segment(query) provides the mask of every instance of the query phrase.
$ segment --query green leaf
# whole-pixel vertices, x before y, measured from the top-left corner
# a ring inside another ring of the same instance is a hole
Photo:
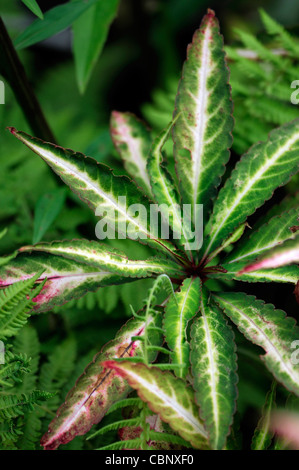
[[[209,292],[203,287],[200,308],[201,315],[194,320],[191,331],[191,340],[190,344],[191,352],[190,360],[192,368],[193,384],[196,400],[200,409],[200,414],[209,435],[209,441],[212,448],[220,450],[224,447],[235,409],[237,394],[236,384],[238,380],[236,372],[237,364],[235,350],[234,335],[219,309],[209,297]]]
[[[275,407],[276,387],[276,382],[273,382],[270,391],[267,393],[265,403],[262,410],[262,415],[255,430],[251,446],[251,450],[266,450],[270,446],[274,433],[270,431],[271,416],[272,412]]]
[[[117,13],[118,6],[120,0],[96,0],[98,1],[79,17],[73,24],[73,50],[75,59],[76,71],[79,88],[82,94],[85,91],[89,78],[106,41],[110,26]]]
[[[239,272],[240,276],[244,273],[248,273],[253,271],[277,268],[283,266],[294,263],[299,264],[299,232],[290,239],[286,240],[283,244],[271,249],[265,253],[263,257],[245,267]]]
[[[40,243],[33,246],[25,246],[20,249],[21,252],[42,252],[60,256],[77,262],[86,264],[116,274],[123,276],[137,278],[150,277],[156,274],[162,274],[166,273],[170,276],[174,277],[183,275],[183,268],[178,264],[169,259],[161,257],[154,257],[144,260],[131,260],[121,251],[110,247],[102,243],[81,239],[75,240],[56,241],[49,243]]]
[[[0,396],[0,421],[4,421],[23,415],[25,411],[33,409],[33,405],[41,401],[49,400],[54,394],[40,391],[34,391],[29,394],[10,395],[4,396],[6,395]]]
[[[150,196],[152,195],[149,177],[146,166],[151,143],[151,136],[150,132],[141,120],[137,119],[132,113],[122,113],[114,111],[111,115],[110,128],[112,140],[117,150],[123,161],[125,168],[129,174],[138,185],[145,190],[146,194]]]
[[[147,166],[148,172],[150,176],[150,182],[153,194],[157,203],[159,204],[160,210],[165,223],[171,227],[176,243],[181,246],[183,245],[185,250],[188,252],[188,256],[192,258],[190,242],[195,236],[191,233],[191,219],[190,221],[189,228],[187,222],[187,214],[184,214],[185,224],[183,222],[180,204],[180,195],[179,195],[174,182],[169,172],[164,168],[163,163],[162,149],[168,138],[173,122],[171,122],[167,128],[157,137],[153,143],[149,156]],[[203,240],[199,240],[200,244]]]
[[[18,50],[25,48],[44,40],[69,27],[81,15],[93,5],[99,1],[97,0],[86,0],[82,2],[82,0],[74,0],[76,1],[62,4],[47,11],[44,16],[44,20],[37,19],[24,31],[18,36],[14,42],[15,46]]]
[[[141,353],[143,349],[143,341],[131,340],[132,337],[143,336],[146,326],[159,326],[161,323],[159,316],[154,315],[148,318],[147,323],[142,319],[131,319],[127,323],[117,334],[114,340],[108,343],[94,359],[77,381],[75,386],[68,394],[64,403],[59,409],[56,416],[49,426],[49,430],[43,437],[41,443],[45,449],[49,450],[56,449],[60,444],[64,444],[72,440],[76,435],[83,435],[89,431],[93,425],[101,421],[111,406],[116,402],[126,397],[131,390],[126,380],[122,379],[114,372],[102,367],[102,362],[109,359],[116,358],[134,357]],[[162,340],[161,336],[156,332],[149,335],[154,344],[161,344]],[[155,359],[157,353],[151,353],[151,360]]]
[[[163,372],[159,369],[155,367],[150,367],[140,363],[136,364],[129,362],[118,362],[110,360],[105,362],[104,366],[113,370],[121,377],[127,380],[131,387],[135,389],[142,400],[146,402],[151,410],[160,416],[162,420],[168,423],[174,431],[178,432],[182,438],[192,443],[195,448],[207,448],[207,435],[199,418],[198,410],[194,400],[194,395],[191,387],[186,387],[186,383],[182,379],[176,378],[171,372]]]
[[[36,0],[22,0],[22,1],[28,9],[30,9],[38,18],[43,19],[43,14]]]
[[[206,229],[207,238],[205,256],[219,245],[225,239],[261,205],[272,196],[274,190],[287,182],[290,177],[298,171],[299,165],[298,151],[299,147],[299,120],[295,120],[271,132],[267,142],[254,145],[242,158],[220,192],[215,204],[213,213]]]
[[[44,235],[56,218],[60,212],[63,206],[65,199],[66,193],[65,188],[58,188],[42,195],[38,201],[35,208],[33,241],[31,243],[38,243],[42,239]]]
[[[294,364],[292,360],[292,342],[298,339],[299,335],[299,329],[295,324],[295,320],[289,317],[281,310],[275,310],[274,306],[270,304],[266,304],[262,301],[243,293],[217,293],[212,294],[217,303],[237,326],[240,331],[251,341],[264,349],[266,353],[261,358],[274,377],[288,389],[299,396],[299,365]]]
[[[248,263],[259,256],[267,253],[269,249],[273,248],[294,236],[291,229],[298,221],[298,208],[293,208],[279,216],[272,217],[266,224],[260,226],[258,230],[253,230],[251,235],[243,240],[241,240],[237,247],[224,259],[221,265],[227,272],[218,276],[227,279],[235,279],[243,281],[256,282],[281,282],[296,283],[299,276],[299,268],[295,266],[287,267],[283,267],[276,269],[262,269],[258,272],[251,272],[244,269]]]
[[[278,23],[272,18],[261,8],[259,12],[264,25],[268,33],[268,34],[276,36],[281,40],[281,44],[289,51],[297,57],[299,52],[299,47],[294,38],[287,32],[285,28]]]
[[[43,281],[47,278],[42,290],[34,299],[34,304],[33,308],[35,312],[40,312],[49,310],[56,306],[61,305],[74,298],[79,298],[87,292],[96,291],[99,287],[103,287],[107,285],[118,284],[122,282],[129,282],[129,279],[110,273],[105,270],[99,270],[92,266],[45,253],[33,253],[29,256],[25,253],[20,255],[8,265],[0,268],[0,287],[6,287],[19,281],[28,279],[43,270],[43,274],[38,277],[38,282]]]
[[[179,291],[175,293],[175,295],[171,297],[166,306],[164,320],[165,337],[169,348],[173,351],[172,362],[176,363],[181,365],[181,369],[176,370],[176,374],[180,377],[185,377],[189,367],[189,346],[186,335],[187,335],[186,331],[188,323],[199,310],[200,302],[200,278],[189,278],[185,279]]]
[[[23,132],[19,132],[10,127],[12,134],[45,160],[50,166],[72,190],[76,194],[98,215],[104,216],[104,226],[108,225],[111,231],[103,235],[114,239],[117,231],[122,238],[128,237],[137,240],[141,240],[150,245],[168,252],[174,247],[168,240],[161,240],[158,236],[158,224],[151,221],[150,202],[136,186],[126,176],[115,176],[107,166],[97,162],[93,159],[82,154],[73,152],[32,137]],[[103,219],[100,225],[103,229]],[[96,228],[97,232],[99,222]]]
[[[237,262],[244,262],[244,266],[250,261],[256,258],[277,245],[282,243],[293,236],[291,228],[298,223],[299,211],[298,207],[296,207],[278,216],[273,217],[269,222],[263,225],[257,230],[254,229],[248,238],[239,242],[237,246],[224,260],[221,264],[230,266]]]
[[[225,272],[209,273],[209,278],[215,278],[221,280],[238,280],[244,282],[268,282],[289,283],[294,284],[298,281],[299,275],[299,266],[291,266],[281,267],[273,269],[261,269],[257,271],[251,272],[244,272],[244,271],[240,274],[242,269],[244,268],[244,262],[237,262],[232,265],[225,264],[221,265],[223,269],[228,270]]]
[[[219,31],[219,26],[214,14],[210,9],[203,20],[200,29],[195,32],[192,44],[188,47],[187,59],[184,66],[176,100],[175,114],[180,113],[173,132],[174,146],[174,151],[184,202],[191,204],[193,208],[197,204],[203,204],[206,215],[220,181],[229,157],[229,149],[232,143],[231,132],[233,128],[232,104],[228,82],[229,77],[223,49],[223,41]]]
[[[39,272],[30,278],[24,281],[22,280],[11,286],[6,289],[0,291],[0,337],[3,338],[14,336],[20,328],[21,329],[26,323],[30,315],[30,312],[35,305],[35,300],[44,287],[45,281],[41,282],[34,290],[33,288],[34,284],[40,279],[41,275],[40,269]]]

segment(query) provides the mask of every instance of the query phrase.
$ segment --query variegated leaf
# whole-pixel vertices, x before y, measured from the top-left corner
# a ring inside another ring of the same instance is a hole
[[[285,266],[273,269],[261,269],[257,271],[251,272],[243,272],[240,275],[240,271],[244,268],[244,262],[237,262],[232,264],[221,264],[222,269],[226,271],[220,272],[209,273],[209,278],[215,278],[221,280],[237,280],[245,282],[269,282],[288,283],[295,284],[299,278],[299,266]]]
[[[272,196],[274,190],[288,181],[291,175],[295,174],[299,168],[299,120],[295,120],[271,132],[267,142],[254,145],[240,160],[233,171],[231,176],[220,191],[214,206],[213,214],[206,228],[207,240],[205,244],[205,257],[218,246],[266,200]]]
[[[241,270],[239,274],[241,275],[244,273],[249,273],[253,271],[259,271],[260,269],[264,270],[276,268],[290,264],[294,263],[299,264],[299,233],[291,238],[293,239],[286,240],[283,244],[278,246],[267,252],[265,254],[262,258],[250,264]],[[298,275],[297,280],[299,279]]]
[[[132,357],[142,353],[143,343],[136,339],[130,338],[144,335],[145,327],[161,326],[159,315],[149,317],[147,323],[143,320],[131,319],[117,334],[114,340],[108,343],[95,357],[77,381],[75,386],[68,394],[64,403],[57,411],[57,415],[50,424],[48,432],[43,436],[41,443],[45,449],[50,450],[56,449],[59,445],[68,443],[78,435],[85,435],[93,425],[101,421],[112,404],[126,397],[131,390],[126,380],[122,378],[114,371],[103,368],[102,362],[110,359]],[[149,339],[156,345],[161,344],[162,339],[158,332],[148,329]],[[150,360],[155,360],[156,353],[152,352]]]
[[[218,22],[213,11],[209,10],[199,29],[194,34],[192,43],[187,49],[187,59],[184,65],[176,100],[175,116],[180,113],[174,128],[173,136],[174,142],[174,151],[184,202],[191,204],[194,209],[196,203],[204,204],[204,210],[207,215],[211,200],[214,196],[229,157],[229,149],[232,143],[231,133],[233,128],[232,103],[228,81],[229,75],[225,60],[222,37],[219,33],[219,27]]]
[[[237,326],[240,331],[251,341],[264,349],[266,354],[260,357],[264,362],[275,378],[291,391],[299,396],[299,364],[296,365],[292,359],[292,342],[299,338],[299,329],[295,324],[295,319],[286,316],[282,310],[276,310],[272,304],[266,304],[262,301],[243,293],[220,293],[216,292],[213,296],[217,303]]]
[[[185,381],[176,377],[168,371],[162,372],[159,368],[151,367],[141,363],[136,364],[129,362],[107,361],[102,365],[113,370],[120,376],[128,380],[131,387],[135,389],[142,400],[145,401],[153,412],[159,414],[162,420],[168,423],[174,431],[178,432],[184,439],[192,443],[195,448],[207,448],[207,434],[199,418],[199,413],[194,400],[194,395],[192,389],[186,386]]]
[[[299,211],[298,207],[295,207],[286,212],[282,213],[282,215],[271,218],[269,222],[263,225],[257,230],[253,229],[252,234],[246,239],[240,241],[235,249],[224,259],[223,264],[228,265],[232,265],[237,262],[244,262],[244,266],[250,261],[260,256],[268,250],[282,243],[293,236],[291,228],[298,223]]]
[[[195,396],[200,409],[200,414],[208,432],[210,445],[214,449],[222,449],[225,444],[235,409],[235,403],[237,396],[236,384],[238,380],[236,372],[237,364],[235,351],[234,334],[224,318],[222,313],[209,296],[209,292],[203,287],[200,306],[201,315],[194,320],[191,331],[191,340],[190,344],[191,352],[190,356]]]
[[[190,242],[194,237],[192,230],[191,216],[188,223],[187,218],[188,214],[182,214],[179,195],[172,177],[168,171],[164,168],[163,163],[162,149],[166,142],[173,123],[170,123],[168,127],[156,138],[152,146],[148,160],[147,168],[150,176],[150,181],[154,198],[158,204],[165,223],[171,227],[176,243],[181,246],[188,252],[188,256],[192,258]],[[183,222],[184,215],[184,224]]]
[[[251,450],[266,450],[270,446],[273,436],[273,432],[270,431],[271,415],[275,407],[276,389],[276,382],[273,382],[270,390],[267,394],[265,402],[262,411],[262,415],[255,430],[251,446]]]
[[[146,167],[148,155],[151,144],[151,136],[150,132],[144,124],[131,113],[123,113],[114,111],[111,116],[110,129],[113,142],[124,163],[125,168],[136,183],[145,190],[148,195],[151,196],[151,189],[149,177]]]
[[[105,165],[98,163],[93,159],[82,154],[68,150],[32,137],[23,132],[10,128],[11,133],[42,158],[81,199],[99,216],[104,216],[104,224],[110,227],[112,238],[117,233],[121,234],[122,238],[126,237],[139,240],[170,253],[173,246],[169,241],[159,239],[158,227],[150,223],[150,202],[129,178],[122,176],[115,176],[111,170]]]
[[[55,241],[51,243],[39,243],[35,245],[22,247],[19,251],[24,252],[42,252],[60,256],[81,263],[87,264],[96,268],[126,277],[129,276],[134,278],[149,277],[160,274],[166,273],[171,277],[180,277],[183,273],[182,267],[178,264],[169,259],[161,257],[155,257],[144,260],[131,260],[122,252],[104,244],[98,242],[81,239],[79,240],[73,240]]]
[[[165,337],[169,348],[173,351],[172,360],[174,363],[182,365],[180,369],[176,370],[176,374],[180,377],[184,377],[187,373],[189,360],[189,344],[186,335],[186,331],[188,323],[194,316],[198,312],[200,304],[200,279],[195,277],[185,279],[179,291],[175,293],[175,295],[171,297],[166,306],[164,320]]]
[[[50,310],[55,306],[61,305],[74,298],[79,298],[87,292],[95,291],[100,287],[125,282],[129,282],[129,279],[111,273],[106,270],[98,269],[93,266],[86,264],[81,264],[76,261],[46,253],[33,253],[29,256],[25,253],[19,255],[7,265],[0,268],[0,287],[6,287],[18,281],[28,279],[37,273],[43,271],[43,274],[39,277],[38,282],[48,278],[42,290],[38,296],[34,298],[34,311],[39,312]]]

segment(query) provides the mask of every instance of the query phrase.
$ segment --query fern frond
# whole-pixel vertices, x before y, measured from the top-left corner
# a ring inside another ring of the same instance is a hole
[[[6,289],[0,291],[0,338],[5,338],[13,336],[25,325],[30,315],[30,312],[34,305],[34,299],[41,291],[46,281],[46,279],[41,282],[34,290],[32,288],[36,280],[37,275],[30,279],[31,280],[17,282]],[[25,290],[22,285],[19,286],[15,289],[16,284],[22,284],[26,282]]]
[[[132,427],[140,425],[140,420],[138,416],[138,418],[126,419],[114,422],[105,426],[104,426],[88,437],[87,440],[93,439],[96,436],[105,434],[108,432],[112,431],[116,431],[124,427]]]
[[[174,434],[164,433],[158,432],[151,430],[149,432],[149,437],[152,441],[161,442],[177,445],[184,446],[182,447],[192,448],[192,447],[191,443],[186,441],[182,438]]]
[[[112,405],[109,409],[106,414],[110,414],[117,410],[122,409],[128,407],[140,407],[140,404],[141,406],[143,402],[142,401],[140,398],[126,398],[128,399],[121,400]]]
[[[51,393],[36,390],[29,394],[9,395],[0,395],[0,421],[4,421],[12,419],[22,415],[28,410],[32,410],[34,405],[41,401],[47,400],[54,395]]]
[[[97,449],[98,450],[122,450],[127,449],[131,450],[140,449],[141,444],[140,439],[131,439],[129,440],[119,441],[102,447]]]

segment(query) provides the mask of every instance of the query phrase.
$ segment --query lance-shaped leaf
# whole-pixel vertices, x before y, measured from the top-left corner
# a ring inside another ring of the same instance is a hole
[[[263,269],[275,268],[286,265],[294,263],[299,263],[299,233],[291,239],[285,241],[283,244],[276,247],[269,251],[260,259],[250,264],[240,271],[240,275],[243,273],[247,273],[258,270]]]
[[[190,203],[193,207],[198,203],[204,204],[205,211],[210,204],[225,168],[224,166],[229,158],[229,149],[232,143],[231,132],[233,128],[232,103],[228,81],[229,75],[225,60],[222,37],[219,33],[219,25],[213,11],[209,10],[199,29],[194,34],[192,44],[188,47],[187,56],[177,94],[175,114],[180,113],[173,132],[175,158],[185,203]]]
[[[48,432],[43,436],[41,443],[45,449],[50,450],[56,449],[59,445],[68,443],[78,435],[83,435],[89,431],[94,424],[99,423],[110,407],[116,402],[127,396],[131,389],[126,380],[120,377],[116,372],[103,367],[102,362],[111,359],[133,357],[143,353],[143,342],[135,338],[143,335],[146,327],[148,328],[148,338],[153,345],[161,344],[162,340],[160,333],[152,328],[161,326],[160,315],[153,315],[148,317],[147,321],[140,319],[131,319],[117,334],[114,340],[110,342],[98,353],[79,378],[74,387],[68,394],[64,404],[58,409],[56,418],[50,423]],[[150,360],[155,360],[156,352],[150,352]]]
[[[244,262],[236,262],[232,264],[221,264],[221,266],[224,271],[222,272],[217,272],[209,273],[209,277],[218,279],[227,280],[237,280],[245,282],[269,282],[288,283],[295,284],[299,278],[299,266],[288,266],[271,269],[261,269],[257,271],[251,272],[242,272],[240,275],[240,271],[244,268]]]
[[[36,0],[22,0],[22,1],[27,7],[29,9],[37,16],[41,19],[43,19],[43,14]]]
[[[146,166],[151,143],[151,136],[150,132],[142,121],[138,119],[131,113],[124,113],[113,111],[111,117],[110,128],[111,136],[115,146],[123,161],[125,168],[129,174],[138,185],[145,190],[148,195],[151,196],[151,189],[150,182]]]
[[[171,297],[166,306],[164,320],[165,337],[169,348],[173,351],[172,360],[175,364],[179,364],[182,366],[176,372],[179,377],[184,377],[188,371],[189,363],[189,346],[186,335],[186,331],[188,323],[199,310],[200,302],[200,278],[191,278],[185,279],[179,291],[175,293],[175,295]]]
[[[80,91],[84,92],[92,71],[102,50],[108,34],[109,27],[117,13],[118,6],[120,0],[111,0],[107,2],[99,0],[93,5],[77,19],[73,25],[73,49],[78,83]]]
[[[105,235],[114,238],[117,232],[124,238],[126,237],[143,241],[156,248],[160,248],[169,251],[173,245],[167,241],[158,239],[158,227],[150,221],[150,202],[128,177],[122,176],[115,176],[111,169],[89,157],[57,146],[32,137],[23,132],[18,132],[15,128],[10,128],[10,132],[37,154],[43,158],[48,164],[72,190],[76,194],[99,216],[104,216],[104,225],[102,220],[98,223],[96,228],[102,235],[103,229],[106,225],[110,227],[111,232]]]
[[[205,427],[208,431],[210,444],[213,449],[223,449],[235,409],[235,403],[237,396],[236,384],[238,379],[236,373],[237,366],[235,350],[234,335],[227,323],[221,311],[209,297],[209,292],[203,287],[200,306],[201,315],[194,320],[191,331],[191,340],[190,344],[191,352],[190,357],[195,395]]]
[[[247,239],[241,240],[235,249],[224,259],[223,264],[232,265],[237,262],[244,262],[244,266],[250,261],[260,256],[268,250],[282,243],[293,236],[291,228],[298,223],[299,211],[298,207],[296,207],[282,214],[282,215],[273,217],[269,222],[261,226],[258,230],[254,230]]]
[[[173,179],[170,174],[163,166],[163,162],[162,149],[168,138],[169,133],[174,123],[170,123],[168,127],[156,138],[152,146],[148,160],[147,167],[150,177],[150,181],[153,195],[159,206],[164,222],[171,227],[175,241],[187,251],[189,256],[192,257],[190,241],[195,236],[191,232],[192,228],[191,219],[191,212],[188,219],[188,213],[182,214],[180,203],[180,197],[175,186]]]
[[[214,206],[214,211],[206,230],[208,236],[205,248],[205,256],[219,245],[225,239],[261,205],[272,196],[274,190],[288,181],[291,175],[295,174],[299,168],[299,120],[295,120],[271,132],[267,142],[254,145],[240,160],[233,171],[231,176],[220,191]]]
[[[125,282],[129,282],[129,279],[111,273],[106,270],[98,269],[87,264],[81,264],[76,261],[46,253],[33,253],[29,256],[25,254],[21,254],[7,265],[0,268],[0,287],[6,287],[19,281],[28,279],[37,273],[43,271],[37,282],[41,282],[47,278],[42,290],[37,297],[34,298],[34,311],[39,312],[50,310],[55,306],[59,306],[74,298],[79,298],[87,292],[95,291],[100,287]]]
[[[281,310],[276,310],[272,304],[266,304],[262,301],[243,293],[214,293],[213,295],[217,303],[237,326],[240,331],[251,341],[264,349],[266,354],[260,357],[265,363],[267,367],[278,381],[291,391],[299,395],[299,365],[294,364],[292,360],[292,342],[299,338],[299,330],[294,319],[286,316],[285,312]]]
[[[73,240],[55,241],[51,243],[41,243],[31,246],[22,247],[19,252],[43,252],[64,257],[73,261],[89,265],[99,269],[123,276],[129,276],[134,278],[149,277],[160,274],[166,273],[171,277],[180,277],[183,273],[182,266],[167,258],[159,257],[155,257],[144,260],[131,260],[121,251],[110,247],[102,243],[83,239]]]
[[[270,446],[273,436],[273,432],[270,431],[271,415],[275,407],[276,389],[276,382],[273,382],[270,390],[267,394],[265,402],[262,411],[262,415],[255,430],[251,446],[251,450],[266,450]]]
[[[207,448],[207,434],[200,420],[198,409],[195,403],[192,389],[186,386],[185,381],[176,377],[170,372],[163,372],[158,368],[145,365],[140,363],[136,364],[129,362],[106,361],[103,365],[117,372],[119,376],[127,379],[130,386],[137,390],[138,394],[142,400],[146,402],[151,410],[155,413],[159,414],[162,420],[168,423],[174,431],[178,432],[184,439],[192,443],[195,448]]]

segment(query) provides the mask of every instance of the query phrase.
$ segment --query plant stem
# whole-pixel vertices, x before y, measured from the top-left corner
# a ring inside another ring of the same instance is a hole
[[[24,68],[18,56],[1,17],[0,18],[0,72],[10,85],[21,108],[33,132],[37,137],[50,142],[55,143],[55,138],[47,122],[37,98],[27,76]]]

